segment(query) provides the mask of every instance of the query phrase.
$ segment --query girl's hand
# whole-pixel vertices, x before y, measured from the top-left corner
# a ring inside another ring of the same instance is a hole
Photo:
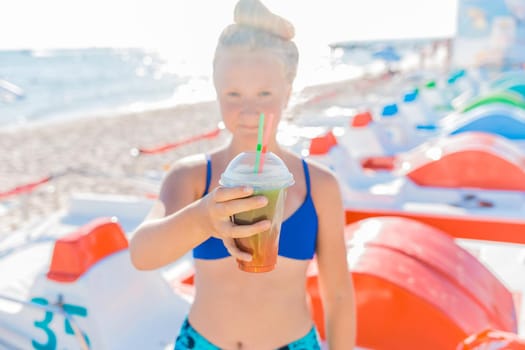
[[[263,196],[253,196],[253,189],[248,187],[238,187],[232,188],[218,187],[203,198],[201,207],[204,211],[203,220],[203,228],[213,236],[223,240],[225,246],[230,254],[234,257],[241,260],[248,261],[252,260],[251,254],[241,251],[235,244],[234,238],[239,238],[251,236],[264,231],[270,229],[271,224],[270,220],[263,220],[250,225],[237,225],[232,222],[231,218],[234,214],[264,207],[268,204],[267,198]]]

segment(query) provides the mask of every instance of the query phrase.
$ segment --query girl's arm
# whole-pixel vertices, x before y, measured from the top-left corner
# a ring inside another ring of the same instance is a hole
[[[212,236],[229,241],[234,237],[242,237],[249,236],[269,228],[269,221],[265,220],[252,225],[240,226],[231,223],[230,216],[238,212],[264,207],[268,201],[262,196],[246,198],[252,195],[253,190],[240,187],[236,188],[217,188],[201,199],[196,193],[194,182],[201,178],[195,166],[188,165],[183,162],[174,166],[163,182],[160,192],[159,199],[144,222],[138,226],[131,238],[129,247],[132,263],[137,269],[146,270],[159,268],[176,260],[207,239]],[[230,254],[242,259],[251,259],[250,255],[239,251],[227,244]]]
[[[356,328],[355,303],[352,279],[347,265],[346,248],[344,238],[344,228],[345,222],[343,205],[339,185],[334,175],[329,172],[322,172],[318,179],[313,185],[316,209],[318,214],[319,228],[317,246],[317,259],[319,275],[319,284],[324,310],[327,341],[331,350],[346,350],[351,349],[355,346]]]

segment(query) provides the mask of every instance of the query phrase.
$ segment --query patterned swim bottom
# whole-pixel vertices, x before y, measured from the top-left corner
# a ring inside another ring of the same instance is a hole
[[[174,350],[188,350],[192,349],[197,350],[221,350],[220,348],[210,342],[205,338],[196,330],[192,327],[187,318],[186,319],[181,328],[179,335],[176,340]],[[279,348],[276,350],[321,350],[316,330],[313,326],[312,329],[303,337],[289,344]]]

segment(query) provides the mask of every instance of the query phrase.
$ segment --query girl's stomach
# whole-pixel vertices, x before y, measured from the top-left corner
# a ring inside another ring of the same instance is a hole
[[[211,261],[195,260],[196,277],[195,275],[196,294],[189,316],[190,324],[211,342],[224,349],[271,349],[283,346],[306,335],[313,325],[306,292],[306,271],[310,261],[296,260],[279,257],[276,268],[272,271],[264,273],[250,273],[239,270],[235,260],[231,257]]]

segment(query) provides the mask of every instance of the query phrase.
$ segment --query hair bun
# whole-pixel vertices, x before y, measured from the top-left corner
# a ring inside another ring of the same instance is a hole
[[[234,11],[234,21],[238,24],[258,28],[271,33],[285,40],[290,40],[294,37],[295,33],[293,25],[285,19],[273,13],[258,0],[239,0]]]

